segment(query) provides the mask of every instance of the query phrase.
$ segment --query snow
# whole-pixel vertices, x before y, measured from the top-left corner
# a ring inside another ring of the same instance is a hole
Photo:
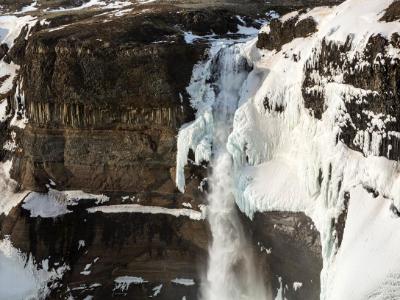
[[[104,195],[98,195],[86,193],[82,191],[78,190],[64,191],[60,191],[50,188],[47,194],[43,194],[35,192],[31,192],[25,199],[22,205],[23,208],[30,211],[30,216],[33,217],[54,218],[71,212],[66,206],[71,206],[78,205],[79,201],[83,199],[94,199],[96,204],[100,204],[108,201],[110,199]]]
[[[242,54],[253,66],[253,71],[243,80],[237,82],[241,87],[239,105],[235,113],[232,132],[226,145],[234,161],[235,198],[239,208],[251,218],[255,212],[277,211],[305,212],[313,221],[321,236],[323,267],[321,275],[321,299],[364,299],[367,291],[377,299],[391,283],[397,275],[389,268],[384,267],[366,284],[360,281],[355,285],[350,279],[355,277],[364,278],[370,273],[350,264],[351,271],[347,270],[341,262],[340,254],[335,258],[337,245],[332,230],[332,220],[338,217],[344,206],[344,193],[356,186],[363,186],[377,190],[387,200],[375,199],[378,205],[386,205],[386,215],[382,214],[382,223],[384,218],[391,220],[388,207],[391,202],[400,208],[400,164],[378,156],[380,143],[387,122],[397,122],[389,116],[374,115],[367,111],[363,112],[370,120],[367,131],[373,131],[372,139],[361,131],[356,139],[363,147],[363,154],[351,150],[344,144],[335,140],[341,130],[339,126],[350,120],[344,104],[351,96],[374,92],[359,89],[343,84],[343,74],[334,69],[332,78],[318,78],[325,95],[326,110],[319,121],[313,117],[305,107],[301,89],[304,78],[304,69],[307,64],[316,64],[321,47],[322,38],[343,45],[350,34],[352,41],[349,59],[360,54],[371,35],[380,34],[390,39],[391,34],[400,31],[400,22],[387,23],[378,21],[392,0],[348,0],[335,8],[321,7],[310,10],[298,18],[312,17],[318,22],[318,31],[305,38],[298,38],[283,46],[281,51],[258,50],[255,46],[256,38],[241,44]],[[192,99],[192,105],[197,111],[196,120],[183,126],[178,135],[178,149],[176,183],[180,191],[184,191],[184,167],[187,162],[187,155],[190,149],[194,150],[196,164],[204,160],[209,161],[214,154],[211,135],[219,128],[212,115],[215,98],[212,92],[204,81],[207,77],[207,63],[195,67],[188,91]],[[392,249],[398,249],[396,242],[396,225],[386,227],[387,236],[394,236],[389,250],[381,239],[368,236],[370,246],[380,250],[382,256],[392,257]],[[373,255],[366,246],[365,252],[359,246],[360,258]],[[347,272],[347,282],[329,283]],[[370,219],[366,214],[359,214],[363,223],[368,223]],[[283,20],[297,16],[298,12],[283,16]],[[399,52],[389,48],[387,54],[397,56]],[[336,294],[330,294],[336,284],[341,285]],[[264,101],[267,97],[271,110],[264,108]],[[363,290],[366,285],[376,289],[368,291]],[[300,58],[296,61],[291,59],[294,53]],[[352,288],[352,297],[345,295]],[[221,48],[213,47],[210,52],[217,51]],[[268,32],[268,25],[261,30]],[[335,279],[335,267],[339,270]],[[283,111],[274,111],[278,106]],[[347,248],[344,240],[341,247]],[[239,78],[231,78],[232,83]]]
[[[23,13],[30,12],[38,10],[37,3],[37,1],[33,1],[30,5],[26,6],[23,7],[19,13]]]
[[[362,1],[348,0],[333,9],[331,14],[325,17],[319,28],[318,38],[325,37],[329,41],[335,41],[344,44],[348,35],[352,35],[352,46],[353,50],[357,50],[365,48],[369,37],[373,34],[380,34],[384,36],[390,37],[392,33],[398,32],[400,25],[398,22],[393,23],[379,22],[378,21],[383,14],[385,9],[394,1],[392,0],[384,0],[374,1],[370,0]]]
[[[29,15],[19,17],[19,16],[8,15],[0,16],[0,44],[5,43],[11,48],[15,40],[18,36],[25,25],[32,26],[36,22],[36,18]]]
[[[350,190],[350,199],[345,230],[342,243],[331,270],[333,274],[330,278],[328,288],[329,293],[327,299],[342,299],[346,298],[357,299],[398,299],[400,295],[400,254],[398,250],[400,246],[400,219],[391,212],[391,201],[381,195],[376,198],[359,185]]]
[[[196,284],[195,283],[193,279],[181,278],[176,278],[172,280],[171,281],[171,282],[176,284],[188,286],[192,286]]]
[[[191,209],[176,209],[154,206],[144,206],[136,204],[120,204],[122,205],[117,205],[99,206],[86,209],[90,213],[102,212],[103,213],[131,213],[154,214],[166,214],[178,217],[184,216],[188,217],[193,220],[203,220],[205,217],[205,211],[198,211]]]
[[[8,215],[12,208],[16,206],[24,199],[28,192],[24,191],[25,192],[19,192],[15,193],[15,189],[17,188],[17,184],[14,180],[10,178],[10,172],[12,164],[12,160],[9,160],[4,162],[0,162],[0,195],[1,193],[0,202],[0,215],[3,214]]]
[[[256,28],[251,26],[245,26],[246,24],[244,20],[239,16],[236,16],[236,18],[244,25],[238,25],[238,32],[235,34],[241,34],[246,35],[253,36],[258,34],[259,29]]]
[[[184,32],[184,39],[187,44],[191,44],[198,40],[209,39],[215,38],[218,37],[214,34],[201,36],[194,34],[190,31],[188,32]]]
[[[293,287],[294,291],[296,291],[302,287],[303,285],[303,283],[299,282],[293,282]]]
[[[114,289],[115,292],[117,290],[123,292],[128,290],[130,285],[133,284],[143,284],[148,282],[141,277],[125,276],[121,276],[114,279],[115,286]]]
[[[37,19],[29,15],[20,17],[12,15],[4,15],[0,17],[0,44],[6,43],[10,49],[13,45],[15,40],[19,35],[23,27],[27,25],[29,27],[33,26]],[[0,86],[0,95],[8,93],[12,89],[13,85],[13,81],[19,69],[19,66],[13,63],[8,64],[2,59],[0,62],[0,77],[7,78]],[[2,106],[0,112],[0,119],[3,119],[5,117],[3,109],[4,104],[2,102]]]
[[[10,64],[5,63],[2,59],[0,62],[0,78],[3,77],[8,76],[4,81],[3,83],[0,83],[0,94],[5,94],[7,93],[12,89],[13,85],[13,81],[19,69],[19,66],[11,62]],[[2,119],[5,117],[5,111],[4,109],[4,113],[2,109],[1,115]],[[2,108],[3,110],[3,105],[6,105],[7,101],[3,100],[2,104]]]
[[[13,45],[15,40],[19,35],[22,29],[26,26],[28,26],[28,34],[30,29],[36,22],[37,18],[28,15],[19,17],[14,15],[4,15],[0,17],[0,44],[6,43],[10,49]],[[0,78],[5,78],[4,82],[0,83],[0,95],[6,94],[13,89],[14,80],[20,67],[12,62],[8,65],[3,58],[0,62]],[[24,111],[21,112],[22,118],[20,119],[17,118],[17,114],[15,113],[9,125],[24,128],[27,121]],[[3,121],[6,116],[5,113],[6,104],[4,99],[1,103],[0,112],[0,121]],[[21,104],[24,104],[24,98],[23,93],[20,93],[19,86],[18,84],[14,101],[16,101],[19,96],[21,100]],[[33,7],[29,8],[33,10]]]
[[[106,1],[98,0],[91,0],[88,2],[84,3],[81,5],[77,7],[67,8],[61,8],[50,10],[48,11],[50,12],[71,11],[85,9],[90,8],[94,8],[99,7],[103,9],[116,9],[123,8],[132,4],[130,1],[114,1],[107,3]]]
[[[351,56],[363,48],[370,35],[378,33],[388,36],[393,32],[400,29],[399,24],[376,24],[379,17],[376,13],[382,11],[388,1],[357,1],[348,1],[336,8],[322,8],[311,10],[308,14],[318,13],[319,32],[308,38],[297,39],[284,46],[282,52],[257,51],[252,44],[248,43],[248,55],[255,67],[254,72],[263,72],[265,77],[260,85],[256,86],[235,114],[234,127],[227,146],[235,161],[238,187],[236,195],[238,206],[250,217],[257,211],[284,210],[282,211],[304,212],[312,218],[321,234],[324,264],[321,299],[325,299],[328,270],[335,252],[332,240],[330,220],[338,216],[343,205],[343,191],[355,185],[360,184],[374,188],[393,200],[395,204],[399,203],[399,179],[400,169],[397,163],[389,161],[382,157],[376,157],[379,140],[379,135],[376,141],[364,141],[366,158],[360,154],[349,150],[346,146],[340,143],[336,144],[335,138],[339,130],[338,125],[345,116],[340,114],[344,106],[342,99],[363,91],[354,89],[340,83],[340,75],[335,83],[325,84],[327,109],[321,121],[317,121],[304,110],[301,89],[304,66],[308,58],[315,54],[311,50],[320,46],[321,39],[329,34],[328,39],[340,43],[344,43],[349,33],[354,33]],[[282,106],[286,109],[281,113],[264,111],[263,100],[267,94],[271,107]],[[283,53],[301,53],[301,59],[298,63],[285,58]],[[376,116],[372,116],[371,126],[384,128],[384,122]],[[260,58],[258,52],[264,53],[264,58]],[[320,171],[322,183],[318,182]],[[355,29],[362,31],[356,34]],[[363,11],[366,15],[358,14]]]
[[[151,3],[157,1],[155,0],[138,0],[138,3],[142,4],[146,4]]]
[[[5,121],[7,115],[6,112],[7,106],[7,102],[5,98],[4,100],[0,102],[0,123]],[[0,88],[1,90],[1,86]]]
[[[80,249],[85,247],[86,245],[86,244],[85,240],[79,240],[78,243],[78,250],[80,250]]]
[[[280,18],[280,21],[283,23],[289,20],[298,16],[299,14],[299,12],[297,11],[292,11],[294,12],[290,12],[284,15]]]
[[[332,7],[320,6],[312,9],[310,9],[305,13],[301,14],[298,18],[297,23],[301,21],[310,17],[313,18],[316,23],[319,24],[323,19],[331,14],[333,9]]]
[[[161,284],[157,286],[152,289],[153,291],[153,295],[150,297],[155,297],[161,293],[161,290],[163,286],[163,284]]]
[[[68,210],[66,204],[56,201],[51,195],[47,194],[42,194],[35,192],[31,192],[25,199],[22,205],[23,208],[30,211],[30,217],[41,217],[48,218],[60,216],[72,211]]]
[[[68,205],[73,205],[83,199],[89,200],[95,200],[95,204],[102,204],[109,201],[109,197],[103,194],[95,194],[87,193],[81,190],[74,190],[58,191],[54,189],[49,189],[49,194],[54,198],[60,201],[62,201],[68,203]]]
[[[50,292],[48,284],[54,280],[61,278],[63,274],[68,268],[64,265],[56,270],[48,268],[48,261],[45,260],[41,262],[42,268],[38,268],[30,255],[28,258],[15,248],[13,246],[9,239],[6,238],[0,241],[0,299],[44,299],[46,295]]]
[[[182,205],[183,206],[187,208],[192,208],[192,207],[191,203],[185,202],[183,202]]]
[[[220,41],[227,43],[232,43],[232,39],[230,41],[225,38],[223,39],[219,36],[214,33],[206,35],[197,35],[188,30],[188,32],[184,31],[184,39],[186,43],[191,44],[195,43],[196,41],[205,40],[214,43]],[[237,24],[238,31],[234,33],[230,32],[227,33],[226,36],[229,39],[229,37],[235,37],[235,38],[239,35],[243,36],[242,40],[246,39],[257,34],[260,31],[256,28],[251,26],[247,26],[244,20],[239,16],[235,16],[243,25]],[[261,19],[257,21],[261,24],[266,22],[266,20]],[[271,18],[277,17],[273,13],[270,17]]]
[[[89,270],[85,271],[80,272],[80,274],[85,275],[83,276],[87,276],[91,274],[91,271]]]
[[[93,264],[86,264],[86,265],[83,271],[82,271],[79,273],[85,276],[87,276],[91,274],[91,270],[90,269],[92,265]]]

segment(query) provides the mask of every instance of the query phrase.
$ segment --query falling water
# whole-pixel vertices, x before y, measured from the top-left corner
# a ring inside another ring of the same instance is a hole
[[[226,46],[219,50],[211,59],[209,66],[210,70],[208,79],[214,91],[213,118],[214,122],[212,143],[213,153],[211,164],[213,170],[210,179],[210,187],[208,217],[213,239],[209,252],[209,259],[207,275],[204,279],[202,291],[202,299],[207,300],[267,300],[267,294],[263,277],[257,269],[253,257],[253,251],[247,239],[237,212],[233,195],[232,159],[226,148],[227,139],[232,129],[233,116],[240,100],[241,88],[248,75],[250,68],[242,53],[241,43],[236,45]]]

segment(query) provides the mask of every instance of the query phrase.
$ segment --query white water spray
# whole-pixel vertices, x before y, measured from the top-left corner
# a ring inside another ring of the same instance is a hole
[[[210,71],[208,80],[213,88],[215,97],[212,109],[213,120],[212,143],[213,153],[211,163],[213,170],[210,179],[210,185],[211,191],[208,197],[209,202],[208,217],[213,239],[209,252],[209,261],[207,275],[203,282],[202,299],[207,300],[267,300],[267,294],[263,277],[255,266],[253,258],[253,250],[248,242],[236,209],[233,193],[233,180],[232,159],[226,148],[226,143],[232,128],[233,116],[240,99],[241,89],[248,75],[249,67],[246,60],[243,56],[240,44],[221,48],[211,59],[209,66]]]

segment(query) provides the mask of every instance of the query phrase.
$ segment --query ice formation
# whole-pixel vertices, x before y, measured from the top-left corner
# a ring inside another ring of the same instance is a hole
[[[44,299],[50,291],[51,286],[51,282],[62,277],[63,273],[69,268],[67,266],[63,266],[56,269],[49,269],[47,260],[41,261],[41,268],[37,265],[31,256],[28,258],[13,246],[8,238],[0,240],[0,299]]]
[[[381,268],[381,272],[373,275],[373,269],[358,268],[364,258],[375,255],[374,264],[378,265],[390,261],[399,261],[394,249],[398,249],[400,244],[395,237],[400,221],[390,213],[389,202],[400,208],[400,168],[397,162],[378,155],[380,142],[379,131],[369,139],[361,131],[356,138],[363,145],[363,153],[351,150],[336,138],[340,132],[340,123],[345,121],[347,117],[344,103],[346,97],[372,92],[355,88],[342,82],[342,73],[335,71],[334,81],[328,82],[321,78],[321,86],[324,90],[326,109],[320,121],[313,117],[305,107],[301,89],[306,65],[315,63],[321,49],[322,40],[342,45],[351,37],[351,50],[346,54],[350,57],[360,56],[370,37],[379,34],[389,39],[393,33],[400,31],[400,24],[396,22],[389,23],[379,21],[384,11],[393,1],[349,0],[336,7],[314,8],[299,18],[312,17],[317,23],[317,32],[304,38],[297,38],[282,47],[281,51],[256,49],[256,38],[240,45],[241,51],[253,68],[246,80],[241,81],[241,96],[234,115],[233,128],[226,145],[234,164],[234,183],[224,182],[224,186],[233,186],[236,202],[240,209],[252,219],[255,212],[277,211],[305,212],[313,220],[321,236],[323,267],[321,275],[321,299],[347,299],[346,292],[353,288],[351,299],[366,299],[370,294],[377,299],[385,293],[383,285],[391,286],[400,284],[400,268]],[[214,169],[218,170],[219,164],[213,163],[212,156],[218,157],[212,137],[221,125],[216,123],[212,114],[215,96],[209,86],[201,82],[200,78],[205,78],[204,71],[209,67],[205,64],[196,67],[189,93],[193,87],[198,93],[192,96],[192,104],[197,110],[197,119],[180,130],[178,140],[177,187],[184,192],[184,168],[189,149],[194,150],[196,163],[206,160],[211,162]],[[345,193],[351,191],[349,214],[342,246],[337,254],[337,243],[332,221],[338,218],[344,207]],[[377,231],[387,230],[387,236],[374,239],[358,226],[367,222],[377,222]],[[366,248],[356,246],[359,252],[352,252],[351,247],[357,227],[369,240]],[[356,205],[376,206],[377,213],[353,214],[351,210]],[[386,116],[370,115],[371,125],[384,130]],[[359,284],[351,286],[340,277],[345,273],[358,278]],[[364,188],[375,190],[382,196],[372,200]],[[354,265],[345,266],[354,253],[358,253]],[[271,109],[265,109],[264,102],[267,97]],[[297,16],[296,12],[282,17],[288,19]],[[397,51],[388,51],[388,55],[398,56]],[[268,25],[261,31],[270,32]],[[381,251],[382,255],[376,255],[376,251]],[[292,59],[294,53],[299,59]]]

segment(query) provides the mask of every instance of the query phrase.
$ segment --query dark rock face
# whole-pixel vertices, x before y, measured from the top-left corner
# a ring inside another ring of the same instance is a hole
[[[1,44],[0,47],[0,60],[6,55],[9,49],[7,44]]]
[[[253,243],[260,253],[268,254],[261,257],[259,263],[264,264],[269,270],[270,275],[272,279],[273,290],[276,291],[280,286],[279,278],[281,277],[285,295],[288,299],[319,299],[320,295],[320,273],[322,269],[322,262],[320,236],[311,219],[301,213],[275,212],[267,212],[265,213],[256,213],[251,221],[244,217],[244,221],[247,227],[252,233]],[[302,282],[301,288],[295,290],[293,286],[293,282]]]
[[[385,13],[380,20],[382,21],[391,22],[396,21],[400,19],[400,1],[396,0],[385,10]]]
[[[331,228],[334,229],[333,232],[333,240],[336,240],[337,244],[337,249],[341,249],[340,248],[343,238],[343,236],[347,218],[348,208],[349,204],[350,196],[349,192],[345,192],[344,195],[344,201],[342,210],[339,216],[336,220],[332,220],[332,224]]]
[[[10,50],[10,58],[22,64],[21,75],[25,97],[26,114],[30,121],[27,129],[19,137],[20,150],[14,166],[14,176],[23,188],[42,190],[49,178],[55,181],[60,189],[76,188],[100,192],[104,191],[153,192],[172,194],[176,193],[172,172],[175,165],[176,142],[175,138],[178,128],[192,117],[185,89],[189,82],[194,64],[202,57],[205,46],[186,44],[180,32],[171,25],[161,24],[163,14],[152,14],[145,16],[129,16],[111,21],[100,31],[103,23],[98,20],[84,21],[68,25],[65,29],[53,30],[37,29],[28,41],[23,40]]]
[[[235,16],[230,14],[225,10],[216,10],[205,13],[204,11],[193,11],[185,12],[179,16],[179,23],[181,23],[185,29],[192,31],[193,33],[203,35],[212,33],[221,34],[219,35],[225,34],[228,32],[237,32],[237,25],[239,21]]]
[[[8,51],[7,51],[6,55],[4,59],[8,64],[12,61],[17,64],[21,64],[23,58],[25,54],[25,49],[27,42],[28,41],[24,38],[27,36],[28,32],[28,26],[24,26],[26,27],[23,27],[18,37],[15,39],[13,47]]]
[[[285,44],[291,41],[296,38],[305,37],[315,32],[316,32],[316,24],[315,20],[311,17],[306,18],[298,21],[298,17],[293,17],[283,23],[278,19],[272,20],[270,24],[270,33],[260,33],[258,37],[257,47],[262,49],[275,50],[280,51],[281,47]]]
[[[351,45],[351,41],[349,38],[344,45],[338,45],[334,43],[328,43],[324,40],[322,41],[321,48],[317,63],[321,76],[332,78],[334,70],[342,68],[344,64],[342,61],[342,53],[345,53],[350,50]],[[324,105],[324,98],[325,96],[323,91],[318,89],[314,90],[309,90],[316,85],[311,76],[312,66],[307,66],[305,77],[302,90],[305,106],[306,108],[310,109],[310,111],[317,119],[321,119],[322,115],[326,108]],[[330,68],[323,68],[322,65],[323,63],[329,64],[333,67]]]
[[[318,83],[314,82],[311,73],[315,72],[330,82],[334,82],[334,73],[343,72],[343,83],[348,85],[356,92],[347,92],[342,95],[347,111],[351,118],[341,125],[342,129],[339,139],[354,150],[360,151],[367,155],[371,154],[383,156],[397,161],[400,157],[399,139],[397,134],[400,130],[398,120],[400,116],[400,97],[399,86],[400,82],[399,59],[388,56],[386,50],[390,46],[398,49],[398,34],[392,34],[390,41],[381,35],[371,36],[365,49],[353,58],[349,58],[346,54],[350,51],[351,43],[350,36],[344,45],[338,45],[324,41],[316,64],[307,64],[306,75],[303,85],[303,95],[306,107],[310,109],[316,118],[320,118],[325,109],[324,98],[324,90],[317,88]],[[380,119],[384,125],[379,127],[371,124],[371,119]]]
[[[202,53],[201,48],[185,44],[177,32],[169,28],[158,28],[144,19],[140,20],[134,19],[108,24],[108,30],[102,30],[101,34],[96,35],[99,24],[92,24],[87,28],[83,29],[79,26],[70,25],[70,29],[66,31],[61,29],[53,32],[39,32],[30,42],[27,47],[26,62],[23,72],[23,78],[32,81],[26,85],[27,99],[35,102],[91,105],[100,108],[111,105],[117,108],[125,109],[131,106],[135,108],[155,108],[180,105],[179,92],[183,92],[190,78],[193,64],[199,60]]]
[[[20,9],[24,6],[30,5],[33,2],[29,0],[0,0],[0,5],[5,7],[11,10],[16,9]]]
[[[64,7],[66,8],[79,6],[85,3],[89,2],[89,0],[38,0],[36,6],[43,8],[53,8]],[[21,10],[24,6],[28,6],[32,4],[33,1],[27,0],[0,0],[0,5],[4,6],[6,9],[11,11],[16,10]]]
[[[153,288],[163,283],[159,299],[182,299],[183,295],[188,299],[197,299],[200,265],[205,265],[207,254],[208,232],[205,221],[194,221],[185,217],[177,218],[169,215],[117,214],[87,213],[85,209],[88,205],[73,207],[73,213],[55,218],[29,218],[29,212],[17,207],[0,225],[0,238],[9,235],[15,246],[26,253],[32,253],[38,262],[49,258],[50,268],[56,263],[67,263],[71,268],[65,275],[61,286],[52,292],[50,299],[64,299],[71,295],[75,298],[82,299],[88,295],[92,295],[97,299],[127,299],[144,299],[154,294]],[[127,291],[113,291],[115,287],[114,280],[120,276],[142,277],[148,283],[141,285],[131,285]],[[176,278],[189,278],[194,280],[196,284],[192,286],[177,285],[170,281]],[[87,264],[92,264],[89,275],[81,274]],[[101,284],[89,289],[94,283]]]

